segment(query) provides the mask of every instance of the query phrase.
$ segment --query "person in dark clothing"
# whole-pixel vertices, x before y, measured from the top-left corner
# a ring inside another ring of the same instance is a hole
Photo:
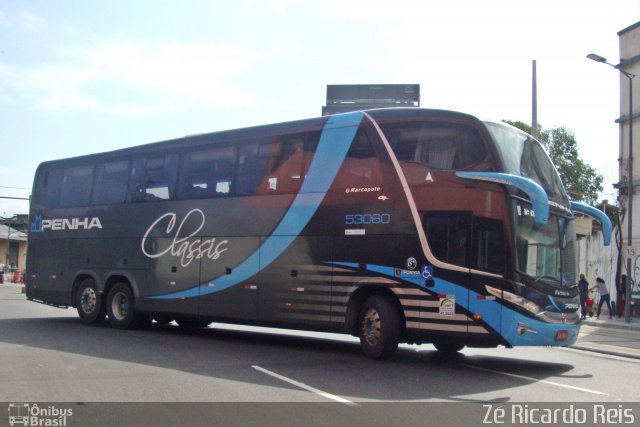
[[[620,280],[616,288],[617,293],[616,304],[616,314],[618,317],[622,317],[624,312],[625,305],[626,291],[626,287],[627,275],[621,275]]]
[[[598,292],[600,295],[600,299],[598,303],[597,318],[599,318],[601,310],[603,304],[606,303],[609,311],[609,319],[611,319],[613,313],[610,302],[610,296],[609,291],[606,286],[605,282],[602,278],[598,277],[596,280],[596,286],[590,290],[597,288]]]
[[[580,274],[580,279],[578,283],[578,287],[579,291],[581,308],[581,319],[586,319],[587,309],[586,304],[588,297],[589,287],[589,283],[587,282],[584,274]]]

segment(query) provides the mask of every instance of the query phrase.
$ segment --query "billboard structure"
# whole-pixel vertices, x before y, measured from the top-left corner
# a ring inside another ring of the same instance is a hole
[[[420,107],[420,84],[356,84],[354,85],[327,85],[327,91],[326,106],[322,106],[322,116],[346,112],[377,108],[400,107]]]

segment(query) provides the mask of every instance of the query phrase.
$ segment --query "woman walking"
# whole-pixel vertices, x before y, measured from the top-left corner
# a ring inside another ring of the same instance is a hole
[[[600,299],[598,304],[597,315],[596,317],[599,318],[602,306],[606,302],[609,313],[609,319],[611,319],[613,313],[610,302],[610,295],[608,290],[603,279],[599,277],[596,280],[596,286],[590,290],[597,288],[598,292],[600,295]]]

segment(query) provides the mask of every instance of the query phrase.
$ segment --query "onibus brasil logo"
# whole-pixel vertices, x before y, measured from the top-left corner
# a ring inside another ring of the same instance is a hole
[[[8,408],[9,416],[9,423],[11,427],[21,425],[25,426],[60,427],[67,426],[68,419],[73,415],[73,409],[67,408],[61,408],[51,405],[45,407],[41,407],[36,404],[22,403],[10,403]]]

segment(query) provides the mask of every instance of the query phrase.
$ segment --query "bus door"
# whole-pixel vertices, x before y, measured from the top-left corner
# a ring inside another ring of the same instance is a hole
[[[425,286],[433,292],[431,301],[425,302],[427,307],[422,313],[422,323],[424,328],[429,329],[447,336],[453,334],[458,338],[464,338],[467,332],[468,325],[469,289],[469,244],[471,240],[472,213],[468,211],[457,211],[449,210],[428,212],[424,218],[424,226],[429,246],[433,256],[444,265],[438,263],[433,270],[433,281],[426,277]],[[431,277],[431,272],[427,270],[425,275]]]
[[[472,277],[470,284],[469,309],[471,315],[480,315],[482,319],[470,319],[469,334],[485,334],[489,332],[495,332],[500,333],[502,318],[502,306],[498,302],[502,297],[502,290],[509,284],[504,278],[506,251],[503,222],[497,219],[475,216],[473,217],[472,240],[469,259]],[[487,332],[487,326],[492,330]]]

